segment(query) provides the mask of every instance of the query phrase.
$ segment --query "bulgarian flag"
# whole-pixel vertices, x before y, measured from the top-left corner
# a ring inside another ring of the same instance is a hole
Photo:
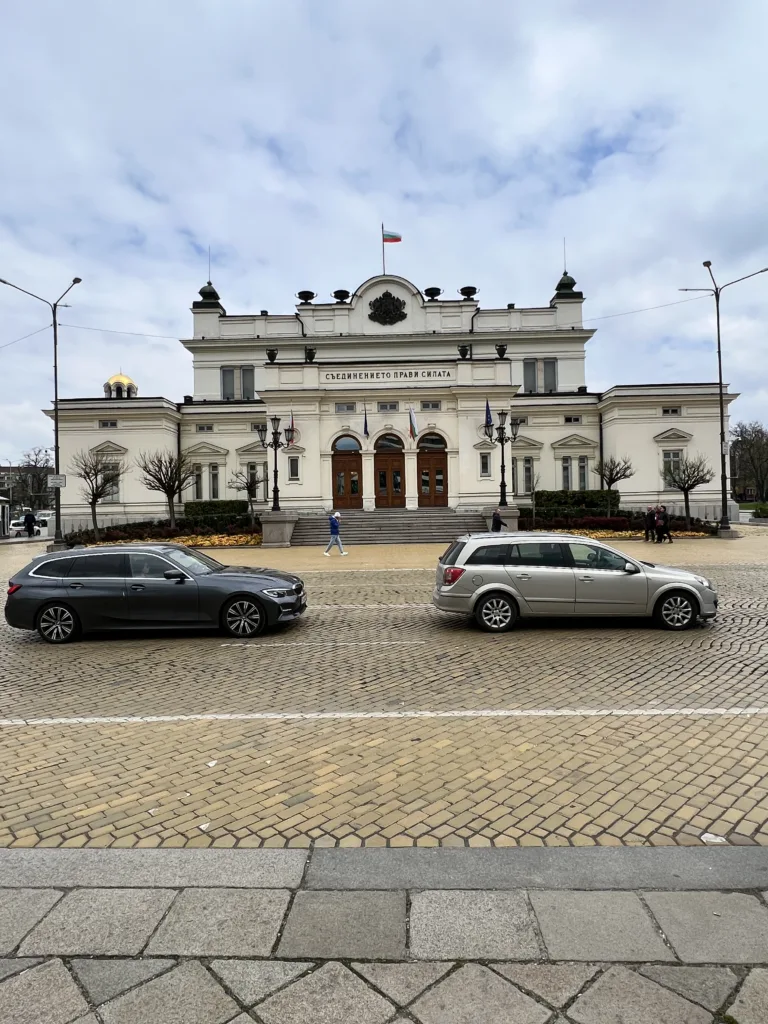
[[[415,440],[419,433],[417,425],[414,411],[412,405],[409,408],[409,431],[411,439]]]
[[[385,243],[398,243],[402,241],[402,236],[396,232],[387,230],[382,226],[382,241]]]

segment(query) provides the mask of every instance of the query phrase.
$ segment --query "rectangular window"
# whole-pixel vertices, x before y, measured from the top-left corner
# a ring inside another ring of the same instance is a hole
[[[527,542],[523,543],[514,543],[509,545],[509,559],[508,564],[522,566],[557,567],[567,567],[567,563],[564,549],[565,545],[553,542]]]
[[[254,422],[252,422],[250,428],[252,432],[256,432],[258,430],[259,424]]]
[[[299,481],[300,477],[300,460],[298,456],[290,456],[288,460],[288,477],[289,481]]]
[[[100,554],[76,557],[68,578],[125,578],[126,574],[124,554]]]
[[[106,492],[101,500],[105,503],[115,503],[119,502],[119,479],[117,482],[113,483],[108,491]],[[110,464],[104,468],[106,468],[111,470],[116,468],[116,464]]]
[[[517,464],[518,460],[512,457],[510,466],[511,472],[511,482],[512,494],[515,495],[519,493],[518,488],[518,475]]]
[[[108,429],[117,428],[117,420],[100,420],[99,425],[100,429]]]
[[[567,491],[571,489],[571,457],[562,457],[562,489]]]
[[[681,416],[681,407],[664,407],[662,410],[662,416]]]
[[[565,415],[564,420],[565,424],[582,424],[582,415]]]
[[[219,498],[219,467],[216,463],[210,465],[210,498],[214,500]]]
[[[430,400],[428,401],[421,401],[421,411],[441,411],[441,401],[436,401]]]
[[[266,502],[269,497],[269,466],[268,462],[263,462],[262,465],[263,496],[262,500]]]
[[[241,396],[243,400],[253,400],[255,396],[254,385],[254,371],[253,367],[243,367],[241,370]]]
[[[516,418],[518,425],[522,426],[528,424],[528,416],[517,416]]]
[[[378,402],[377,407],[379,413],[386,412],[397,412],[399,408],[399,402]]]
[[[557,359],[545,359],[543,362],[544,384],[544,392],[549,393],[557,391]]]
[[[336,413],[356,413],[356,403],[352,402],[339,402],[341,403],[336,403],[335,408]]]
[[[235,372],[234,368],[221,368],[221,395],[223,400],[234,400],[235,396]]]
[[[672,486],[669,482],[669,473],[673,470],[679,469],[682,453],[680,450],[665,450],[663,453],[663,462],[664,484],[668,489]]]
[[[213,424],[204,424],[198,423],[196,426],[196,431],[199,433],[208,433],[213,432]]]
[[[578,489],[583,491],[588,489],[587,479],[588,475],[588,457],[584,456],[580,456],[578,462],[578,470],[579,476]]]
[[[194,465],[194,500],[203,500],[202,468],[201,465]]]
[[[480,453],[480,476],[486,478],[491,477],[491,458],[490,453]]]
[[[533,457],[524,457],[524,493],[530,494],[533,488]]]
[[[537,361],[534,359],[528,359],[523,362],[524,381],[523,386],[524,392],[533,393],[537,392]]]

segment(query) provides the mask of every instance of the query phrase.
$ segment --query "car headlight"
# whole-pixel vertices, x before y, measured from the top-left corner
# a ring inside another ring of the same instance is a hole
[[[709,580],[701,576],[696,575],[694,578],[699,584],[708,589],[713,589]]]
[[[274,598],[282,598],[295,596],[293,589],[266,589],[262,593]]]

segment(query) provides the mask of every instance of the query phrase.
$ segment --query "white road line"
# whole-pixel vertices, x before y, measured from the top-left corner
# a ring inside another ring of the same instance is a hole
[[[247,642],[221,643],[220,647],[256,647],[260,649],[268,649],[278,647],[336,647],[340,646],[355,647],[387,646],[420,645],[426,644],[427,640],[413,640],[401,641],[397,640],[387,641],[340,641],[333,639],[326,640],[269,643]]]
[[[627,717],[708,717],[731,716],[743,717],[768,715],[768,707],[725,708],[642,708],[620,709],[495,709],[440,711],[334,712],[271,712],[182,714],[174,715],[67,717],[52,718],[14,718],[0,719],[0,728],[18,726],[139,724],[168,724],[190,722],[242,721],[376,720],[391,719],[476,719],[560,717],[568,718]]]

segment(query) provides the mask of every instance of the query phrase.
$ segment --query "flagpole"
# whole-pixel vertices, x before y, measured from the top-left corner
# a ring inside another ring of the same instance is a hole
[[[382,257],[382,275],[386,275],[385,258],[384,230],[383,221],[381,227],[381,235]]]

